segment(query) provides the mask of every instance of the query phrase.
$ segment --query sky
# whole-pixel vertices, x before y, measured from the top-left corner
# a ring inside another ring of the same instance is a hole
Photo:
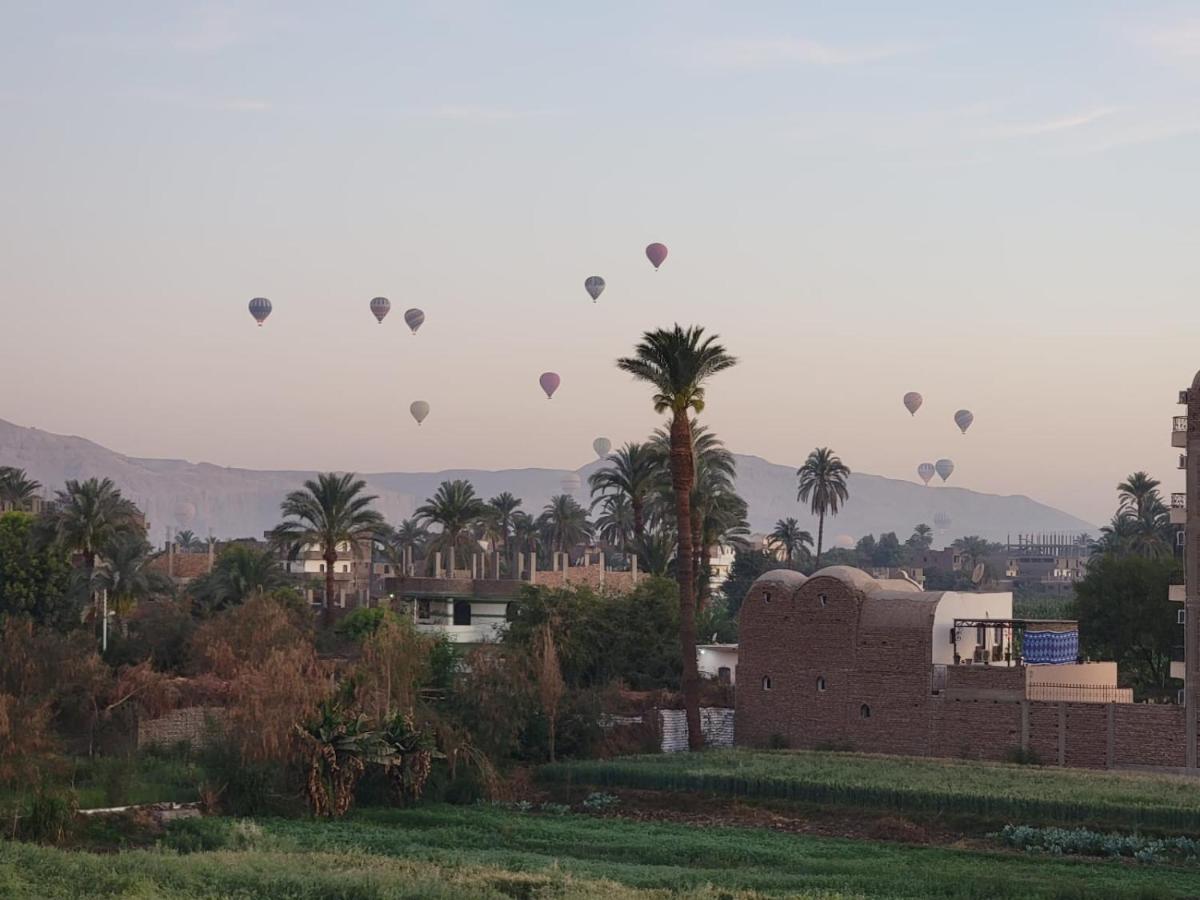
[[[680,322],[715,331],[741,363],[713,380],[703,418],[733,450],[797,465],[814,446],[831,446],[852,469],[913,480],[918,462],[953,457],[957,486],[1033,497],[1099,523],[1111,515],[1118,480],[1140,468],[1183,490],[1168,437],[1177,393],[1200,367],[1200,224],[1200,6],[1150,3],[820,3],[622,2],[70,3],[6,1],[0,17],[0,419],[90,438],[121,452],[259,468],[325,468],[364,471],[583,465],[595,436],[638,440],[659,424],[646,389],[614,367],[644,330]],[[245,308],[252,296],[270,297],[275,312],[260,330]],[[406,307],[424,308],[428,321],[414,338],[400,319]],[[373,296],[389,296],[394,312],[380,327],[367,310]],[[546,369],[562,374],[561,390],[548,402],[536,383]],[[652,240],[671,248],[657,273],[642,254]],[[433,412],[419,429],[407,414],[411,400],[427,399]],[[595,273],[609,285],[594,305],[582,286]],[[909,389],[926,396],[915,419],[900,404]],[[951,419],[964,406],[977,416],[965,437]]]

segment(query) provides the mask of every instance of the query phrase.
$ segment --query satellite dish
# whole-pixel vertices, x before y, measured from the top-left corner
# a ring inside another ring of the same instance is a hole
[[[980,562],[975,565],[972,572],[971,580],[973,584],[977,586],[981,584],[984,579],[986,569],[984,563]]]

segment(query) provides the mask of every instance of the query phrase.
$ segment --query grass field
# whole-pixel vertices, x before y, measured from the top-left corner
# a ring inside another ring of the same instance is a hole
[[[1047,822],[1200,831],[1200,781],[1179,776],[1120,773],[932,759],[798,751],[713,750],[700,754],[669,754],[562,763],[541,768],[539,774],[545,783],[568,783],[673,791],[696,791],[738,796],[912,812],[960,813],[1027,824]]]
[[[766,830],[636,822],[574,814],[522,813],[499,808],[431,806],[410,810],[367,811],[340,822],[269,820],[248,824],[226,819],[190,820],[165,837],[162,849],[106,854],[63,851],[10,843],[0,844],[0,897],[203,898],[231,897],[291,898],[524,897],[729,897],[754,896],[930,898],[1168,898],[1200,895],[1200,869],[1189,869],[890,844],[789,835]],[[178,854],[170,846],[224,848]]]

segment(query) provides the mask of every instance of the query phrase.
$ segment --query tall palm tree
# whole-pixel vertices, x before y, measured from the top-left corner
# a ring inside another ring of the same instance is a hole
[[[108,610],[120,621],[122,633],[126,630],[125,619],[138,603],[152,598],[171,594],[173,586],[167,577],[149,568],[151,547],[142,535],[131,531],[119,531],[102,550],[103,563],[92,576],[91,591],[107,591]]]
[[[177,549],[184,553],[200,552],[206,549],[206,542],[189,530],[181,530],[176,534],[175,541]]]
[[[513,514],[513,543],[514,549],[523,552],[536,553],[539,530],[537,522],[529,513],[518,511]],[[515,576],[521,577],[518,571]]]
[[[680,597],[680,636],[683,670],[682,685],[689,732],[689,746],[695,750],[703,747],[699,708],[699,680],[696,655],[695,593],[692,561],[694,556],[691,499],[695,476],[695,465],[690,414],[703,412],[705,402],[705,386],[708,379],[737,363],[714,336],[705,337],[703,329],[695,326],[685,329],[676,324],[672,330],[661,329],[644,333],[632,356],[618,359],[618,367],[654,388],[652,402],[657,413],[671,413],[669,459],[675,503],[677,535],[677,575]]]
[[[1160,482],[1150,476],[1144,471],[1136,471],[1117,486],[1120,510],[1132,513],[1136,519],[1145,519],[1150,509],[1157,503],[1161,503],[1159,492]]]
[[[657,460],[652,450],[646,443],[627,442],[624,446],[611,453],[607,459],[607,465],[595,471],[588,479],[593,501],[593,507],[603,500],[604,496],[614,493],[622,494],[627,497],[631,511],[634,540],[641,540],[645,533],[646,524],[645,507],[648,496],[654,488],[658,472]]]
[[[17,510],[25,510],[30,508],[41,487],[41,483],[27,477],[25,470],[8,466],[0,466],[0,506],[8,505]]]
[[[588,519],[586,510],[569,494],[560,494],[551,497],[538,520],[548,543],[560,552],[569,552],[572,547],[591,538],[593,528]]]
[[[214,612],[242,604],[253,596],[273,591],[288,585],[289,580],[279,563],[278,555],[274,551],[240,544],[232,544],[225,549],[215,561],[212,571],[192,581],[188,586],[188,592],[199,607],[208,612]]]
[[[777,520],[773,530],[768,537],[768,543],[772,546],[783,550],[786,555],[786,561],[790,564],[795,560],[796,556],[806,552],[806,547],[813,546],[813,538],[810,532],[801,529],[797,519],[793,517]]]
[[[473,485],[467,480],[442,481],[433,497],[415,511],[416,518],[424,524],[440,525],[441,531],[431,542],[429,550],[449,553],[448,564],[453,568],[455,549],[466,549],[475,545],[471,530],[486,513],[486,504],[476,496]]]
[[[952,547],[963,557],[965,565],[963,567],[964,571],[973,571],[976,565],[984,561],[989,551],[989,545],[987,540],[977,535],[960,537],[952,543]]]
[[[841,505],[849,499],[847,480],[852,472],[829,447],[818,447],[811,452],[806,461],[797,472],[799,478],[797,498],[799,502],[809,502],[812,513],[818,516],[819,522],[815,565],[819,570],[823,544],[823,525],[827,514],[836,516]]]
[[[914,528],[910,541],[926,549],[931,546],[933,537],[933,530],[927,523],[918,523]]]
[[[747,520],[748,504],[731,489],[703,495],[703,514],[700,533],[697,581],[697,611],[702,610],[711,598],[711,553],[714,548],[723,549],[728,547],[747,548],[750,531]]]
[[[522,504],[521,499],[506,491],[490,499],[488,503],[493,515],[500,537],[501,544],[507,546],[513,527],[513,516]]]
[[[325,564],[323,611],[326,626],[331,623],[335,585],[335,571],[339,545],[348,544],[352,554],[363,541],[371,546],[385,525],[382,515],[370,508],[377,496],[363,494],[367,483],[352,473],[324,473],[304,482],[304,489],[290,492],[280,505],[284,519],[272,532],[273,541],[286,549],[293,558],[305,546],[318,547]]]
[[[632,506],[628,496],[623,493],[604,494],[596,500],[603,510],[595,522],[596,534],[609,545],[625,552],[634,539]]]

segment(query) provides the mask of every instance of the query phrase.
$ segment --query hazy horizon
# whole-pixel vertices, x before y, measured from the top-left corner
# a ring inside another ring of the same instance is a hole
[[[592,438],[641,439],[658,424],[648,390],[614,368],[646,328],[695,323],[717,333],[741,364],[713,380],[703,418],[735,451],[795,465],[816,445],[831,445],[853,469],[914,481],[918,462],[954,458],[953,485],[996,494],[1024,494],[1098,523],[1112,515],[1117,481],[1139,468],[1182,490],[1169,437],[1176,396],[1200,366],[1189,302],[1198,276],[1200,13],[1175,4],[1012,4],[990,11],[936,3],[915,12],[887,4],[823,7],[663,3],[538,9],[465,2],[357,5],[352,12],[291,4],[18,5],[6,10],[0,41],[0,106],[9,140],[0,143],[8,212],[0,226],[0,295],[6,339],[0,357],[0,419],[89,439],[130,456],[180,458],[248,468],[389,471],[528,467],[575,468],[590,459]],[[245,309],[251,296],[269,296],[275,312],[260,330]],[[561,372],[563,386],[549,403],[536,383],[542,370]],[[642,254],[652,240],[667,243],[671,255],[656,273]],[[380,327],[366,309],[373,295],[389,296],[393,313]],[[406,307],[423,307],[428,321],[414,338],[400,318]],[[900,405],[904,391],[922,391],[926,404],[914,419]],[[582,287],[592,273],[609,283],[596,305]],[[965,437],[950,419],[960,406],[977,416]],[[420,429],[407,413],[416,398],[433,406]]]

